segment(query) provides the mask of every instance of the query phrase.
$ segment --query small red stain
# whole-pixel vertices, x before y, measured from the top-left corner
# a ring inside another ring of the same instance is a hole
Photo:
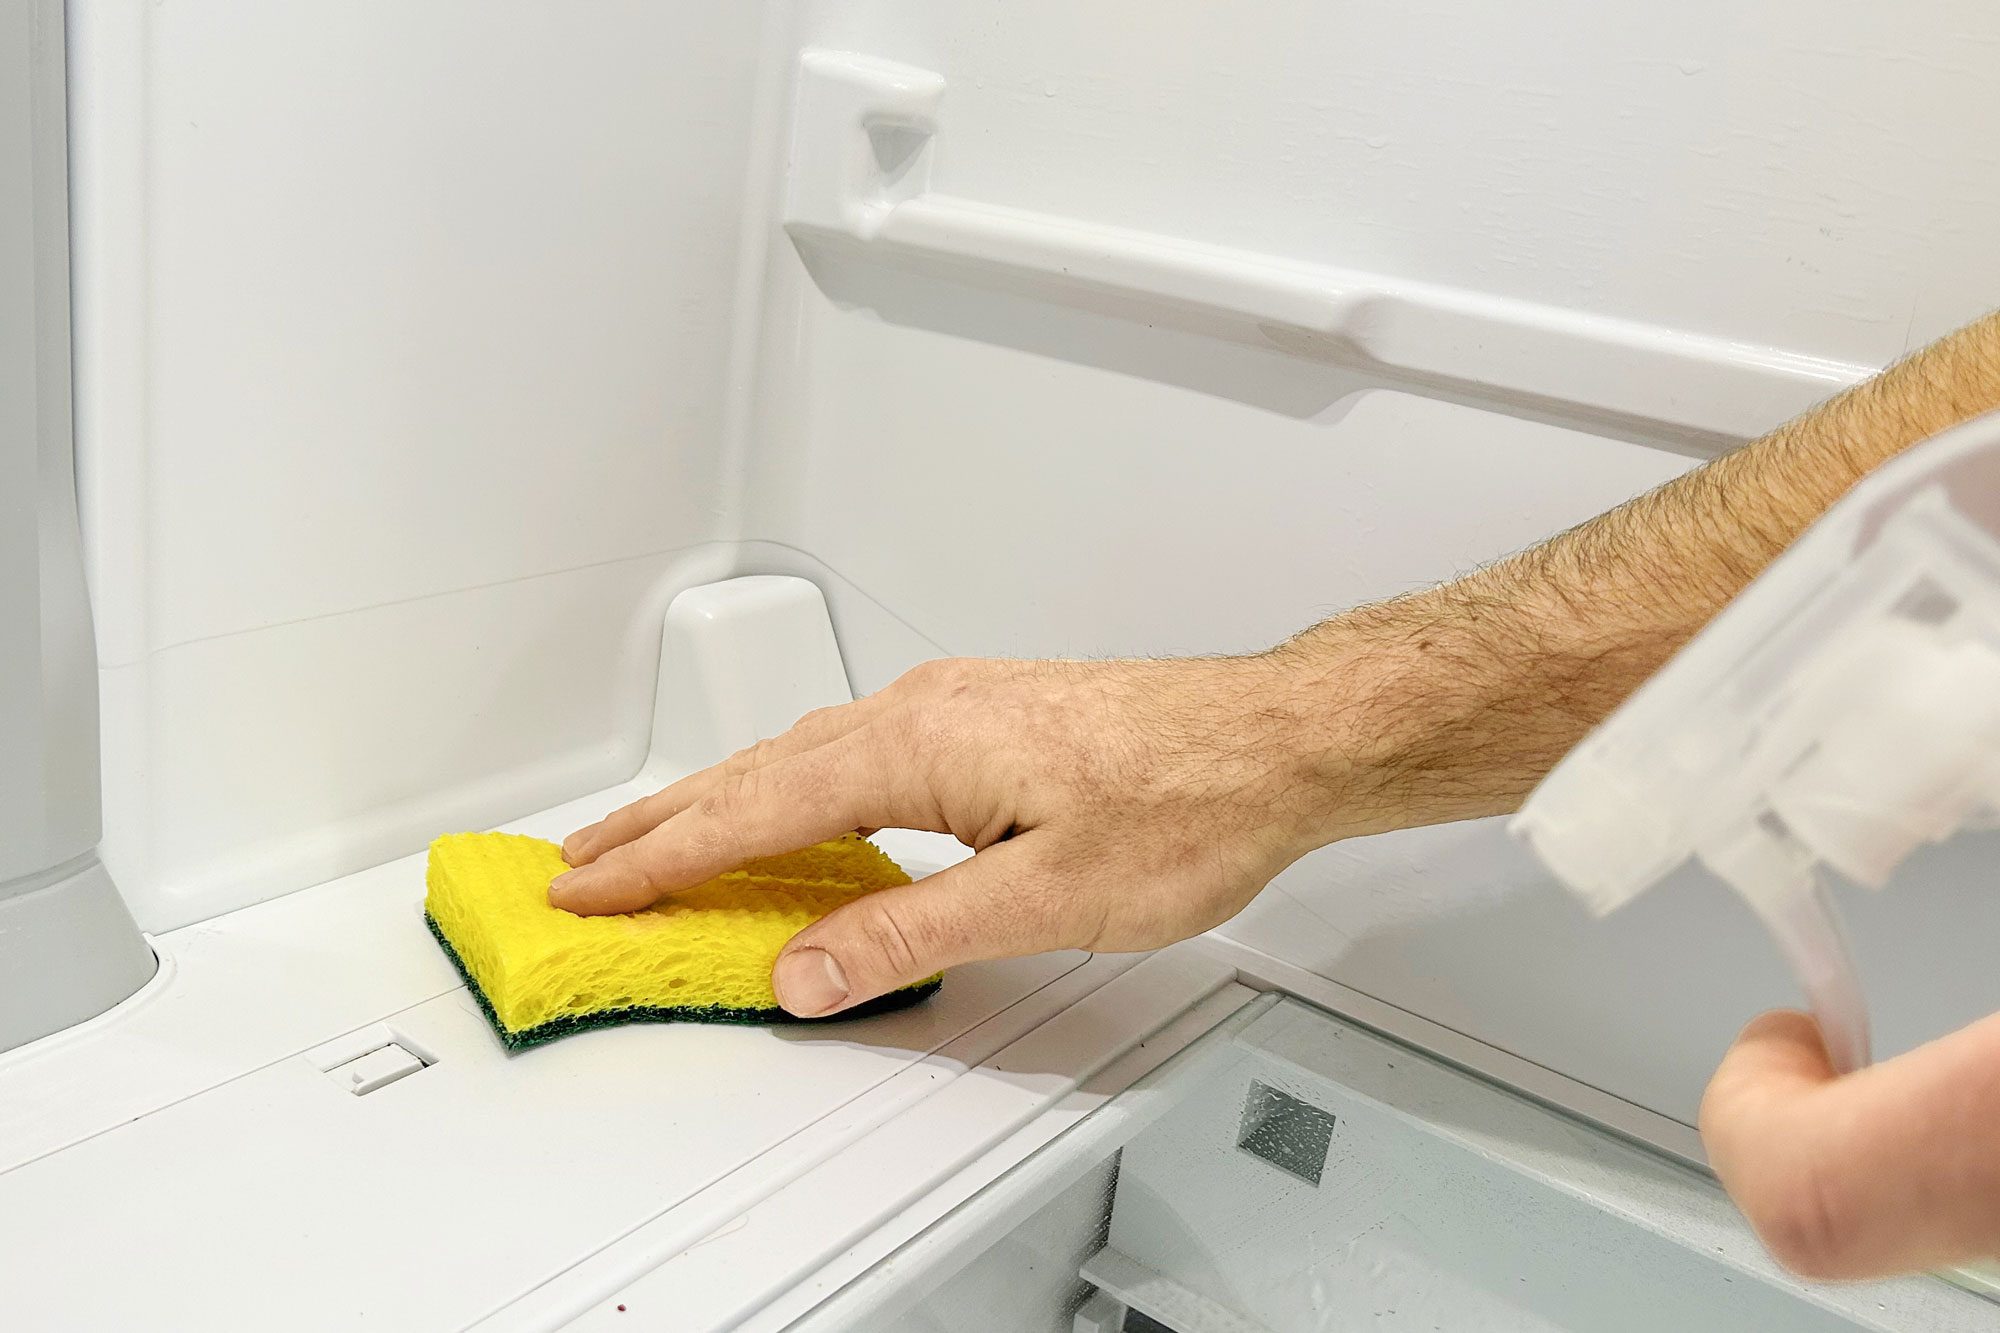
[[[625,1312],[627,1307],[623,1304],[619,1304],[615,1309],[619,1312]]]

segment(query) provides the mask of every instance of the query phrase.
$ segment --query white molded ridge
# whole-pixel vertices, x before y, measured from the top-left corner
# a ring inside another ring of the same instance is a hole
[[[1705,453],[1738,444],[1871,373],[1873,368],[1545,305],[1310,263],[955,197],[929,188],[944,80],[934,73],[846,52],[810,50],[801,56],[784,223],[801,252],[831,246],[890,264],[1149,324],[1156,323],[1421,385],[1431,395],[1573,428],[1624,432],[1656,444]]]

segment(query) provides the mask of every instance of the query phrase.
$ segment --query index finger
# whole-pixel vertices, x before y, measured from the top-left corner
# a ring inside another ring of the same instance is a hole
[[[582,867],[613,848],[632,842],[737,776],[829,742],[863,725],[880,709],[879,696],[810,711],[781,734],[757,742],[717,764],[688,775],[657,792],[620,808],[597,822],[573,832],[562,844],[563,857],[573,867]]]
[[[941,828],[934,807],[907,782],[908,765],[897,765],[883,750],[880,734],[865,728],[807,752],[735,776],[638,839],[604,853],[593,862],[556,878],[550,886],[550,903],[583,916],[639,911],[674,891],[689,888],[760,857],[798,850],[865,826]]]

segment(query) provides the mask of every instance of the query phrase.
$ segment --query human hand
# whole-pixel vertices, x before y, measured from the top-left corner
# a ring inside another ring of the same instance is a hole
[[[1849,1279],[1912,1272],[2000,1253],[2000,1024],[1997,1014],[1900,1056],[1845,1076],[1835,1076],[1814,1023],[1803,1013],[1784,1011],[1764,1014],[1746,1028],[1721,1063],[1701,1104],[1700,1126],[1712,1167],[1768,1248],[1787,1267],[1808,1278]]]
[[[1360,828],[1343,805],[1338,729],[1323,720],[1293,661],[1281,652],[1246,658],[1100,662],[942,661],[921,665],[872,697],[807,715],[792,728],[571,835],[563,849],[574,869],[551,884],[552,904],[583,915],[635,911],[757,857],[790,851],[858,828],[903,827],[951,833],[976,850],[970,859],[909,886],[872,893],[803,930],[781,953],[772,978],[781,1004],[802,1017],[834,1013],[962,962],[1066,948],[1112,951],[1148,950],[1200,932],[1232,916],[1278,871],[1309,849]]]

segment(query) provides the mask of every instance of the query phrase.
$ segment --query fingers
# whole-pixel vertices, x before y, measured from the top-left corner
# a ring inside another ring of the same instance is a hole
[[[889,763],[876,736],[862,729],[827,744],[732,777],[637,839],[605,851],[588,864],[554,879],[549,894],[551,904],[584,916],[639,911],[675,890],[691,887],[752,860],[809,846],[860,827],[886,825],[926,827],[936,818],[925,811],[920,791],[902,781],[909,769]]]
[[[1917,1270],[2000,1250],[2000,1090],[2000,1015],[1987,1019],[1880,1065],[1836,1079],[1810,1018],[1790,1012],[1764,1015],[1747,1026],[1718,1069],[1701,1107],[1701,1129],[1713,1167],[1766,1245],[1789,1268],[1811,1278],[1857,1278]]]
[[[835,911],[793,937],[780,955],[773,970],[773,985],[782,1006],[801,1018],[833,1014],[924,979],[948,967],[983,959],[1018,956],[1074,945],[1067,915],[1059,908],[1064,888],[1049,874],[1037,834],[996,845],[961,863],[907,886],[875,892]]]
[[[572,833],[563,843],[562,856],[573,867],[585,866],[613,848],[623,846],[648,833],[732,779],[840,738],[865,723],[876,709],[875,695],[852,703],[816,710],[801,717],[790,729],[776,737],[762,740],[717,764],[674,783],[656,793],[622,807],[596,823]]]

